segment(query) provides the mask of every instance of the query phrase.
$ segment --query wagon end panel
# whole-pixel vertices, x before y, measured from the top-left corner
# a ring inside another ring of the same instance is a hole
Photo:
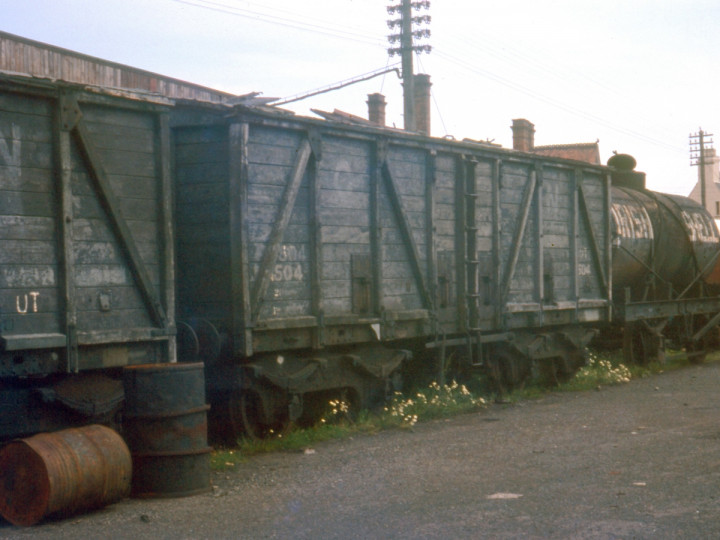
[[[206,320],[223,331],[230,331],[232,318],[230,239],[228,232],[229,222],[228,155],[227,131],[225,127],[209,125],[174,130],[174,152],[176,187],[177,259],[178,321],[196,326],[196,320]]]

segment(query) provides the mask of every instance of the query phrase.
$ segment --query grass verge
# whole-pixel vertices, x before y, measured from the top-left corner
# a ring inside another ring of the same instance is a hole
[[[434,382],[427,387],[416,390],[408,394],[396,393],[382,411],[374,412],[362,411],[354,421],[347,420],[347,404],[340,401],[330,401],[318,424],[309,428],[295,428],[271,438],[260,441],[242,439],[237,448],[219,448],[214,450],[211,456],[211,467],[215,470],[229,470],[248,457],[256,454],[279,451],[303,451],[322,441],[347,438],[360,434],[376,432],[387,429],[410,429],[418,422],[480,410],[495,399],[494,395],[483,396],[469,390],[467,386],[454,382],[442,386]],[[669,353],[664,363],[655,363],[644,366],[625,366],[622,362],[622,353],[617,351],[605,352],[591,351],[587,365],[580,369],[574,378],[558,387],[550,389],[532,385],[506,397],[506,401],[515,402],[540,397],[549,391],[584,391],[606,386],[625,383],[631,380],[681,368],[689,364],[683,353]],[[720,353],[708,357],[708,361],[720,360]]]

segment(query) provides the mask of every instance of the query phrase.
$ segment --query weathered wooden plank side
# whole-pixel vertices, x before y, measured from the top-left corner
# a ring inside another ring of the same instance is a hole
[[[235,239],[242,235],[247,241],[234,249],[244,268],[219,271],[212,280],[204,276],[203,265],[183,260],[186,293],[196,298],[201,314],[219,316],[230,307],[223,289],[227,287],[230,272],[236,272],[234,297],[249,287],[253,301],[250,318],[237,311],[233,328],[244,333],[245,350],[270,350],[275,339],[278,347],[322,346],[323,336],[336,331],[337,321],[390,316],[396,311],[421,311],[438,303],[438,315],[446,332],[458,332],[460,305],[470,301],[466,293],[478,298],[474,318],[483,330],[500,331],[508,325],[531,324],[535,318],[523,315],[510,322],[512,313],[530,309],[553,310],[556,303],[603,296],[593,268],[584,274],[598,256],[605,256],[604,219],[595,215],[606,203],[602,184],[592,174],[583,177],[589,224],[582,222],[578,201],[578,177],[573,166],[552,160],[511,155],[505,150],[479,149],[437,141],[427,142],[388,135],[386,140],[361,131],[331,125],[326,129],[303,119],[267,117],[239,111],[231,121],[247,126],[246,136],[237,135],[235,150],[247,155],[235,158],[234,204],[244,206],[232,225]],[[228,160],[225,129],[181,129],[176,133],[178,201],[186,216],[177,226],[184,246],[190,246],[201,260],[211,259],[222,267],[231,263],[220,247],[228,250],[227,194]],[[294,327],[291,343],[271,333],[271,329],[303,319],[302,328]],[[604,247],[597,255],[588,238],[597,227],[595,244]],[[472,203],[472,222],[461,221]],[[229,328],[229,310],[221,316]],[[472,263],[478,266],[471,276],[467,272]],[[499,294],[503,305],[498,309],[495,304]],[[474,253],[463,253],[470,245]]]

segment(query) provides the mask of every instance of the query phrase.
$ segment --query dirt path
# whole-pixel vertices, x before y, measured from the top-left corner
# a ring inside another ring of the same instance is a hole
[[[24,530],[0,523],[0,537],[69,538],[515,538],[720,538],[720,363],[716,362],[589,392],[555,394],[513,406],[495,405],[480,413],[419,425],[412,431],[397,431],[322,444],[305,453],[282,453],[255,457],[231,471],[213,475],[214,493],[175,500],[127,500],[95,513]]]

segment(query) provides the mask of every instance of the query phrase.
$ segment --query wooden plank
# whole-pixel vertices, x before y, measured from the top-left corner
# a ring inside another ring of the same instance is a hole
[[[88,129],[91,133],[97,131],[107,130],[111,133],[117,130],[123,130],[126,128],[130,128],[146,132],[150,137],[150,142],[154,142],[153,134],[155,130],[154,121],[154,116],[137,110],[117,107],[108,107],[101,104],[97,104],[89,102],[90,96],[83,97],[83,117],[87,123]],[[110,146],[115,149],[118,141],[116,141]]]
[[[115,241],[114,233],[110,229],[107,220],[98,218],[94,219],[87,219],[76,216],[74,220],[73,229],[74,238],[78,241],[86,241],[109,242]],[[145,243],[150,244],[156,242],[156,224],[152,222],[127,222],[127,226],[136,239],[135,246]]]
[[[46,217],[51,218],[55,216],[55,196],[51,193],[37,193],[22,191],[7,191],[0,188],[0,215],[25,216]]]
[[[191,164],[178,163],[179,167],[176,173],[176,178],[179,183],[186,184],[199,184],[214,183],[222,180],[226,177],[227,171],[227,162],[214,161]]]
[[[275,265],[283,237],[291,216],[299,189],[302,180],[311,154],[311,147],[309,141],[305,138],[296,153],[296,160],[278,208],[278,212],[260,265],[252,291],[251,299],[252,313],[252,319],[256,320],[270,281],[270,269]]]
[[[222,144],[226,140],[221,126],[207,125],[198,126],[176,130],[173,133],[175,145],[183,154],[190,146],[198,144],[214,142]]]
[[[368,174],[364,172],[367,168],[359,169],[363,172],[353,171],[341,171],[320,167],[318,170],[318,175],[321,187],[324,192],[340,191],[344,192],[361,193],[369,194],[369,179]]]
[[[52,103],[50,100],[14,92],[0,92],[0,110],[4,114],[17,114],[37,116],[44,116],[46,122],[52,118],[53,110]]]
[[[118,151],[129,152],[139,154],[154,154],[155,144],[155,134],[151,125],[144,125],[141,127],[128,127],[117,124],[113,124],[88,122],[88,130],[92,135],[97,148],[102,151]]]
[[[125,198],[136,200],[158,200],[159,189],[155,178],[128,176],[120,174],[107,175],[109,179],[116,195],[121,200]],[[86,170],[76,169],[73,172],[73,194],[76,196],[91,196],[95,195],[94,188]]]
[[[333,135],[328,135],[323,138],[323,149],[325,166],[332,167],[338,163],[337,157],[350,156],[359,158],[359,162],[367,164],[369,159],[371,159],[371,152],[366,141],[356,140],[348,138],[343,138]]]
[[[323,189],[320,196],[320,204],[322,209],[329,208],[339,209],[360,210],[368,211],[368,199],[362,196],[365,192],[335,190],[329,190]]]
[[[299,132],[287,129],[283,126],[278,127],[262,123],[249,124],[250,130],[248,141],[250,145],[248,155],[251,160],[255,160],[253,153],[261,146],[269,148],[281,148],[294,151],[297,147],[300,141],[300,137]]]

